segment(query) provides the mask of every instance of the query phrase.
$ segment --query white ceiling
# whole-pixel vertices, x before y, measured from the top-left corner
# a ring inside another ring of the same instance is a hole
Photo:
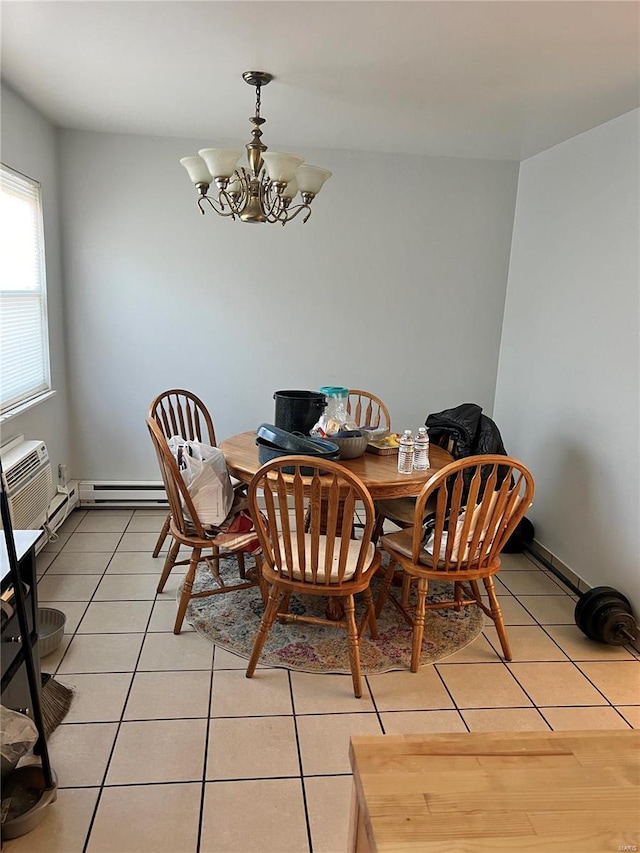
[[[639,4],[634,0],[620,2],[513,0],[427,2],[353,2],[202,1],[38,2],[2,2],[2,73],[7,82],[59,126],[103,131],[205,138],[214,144],[247,143],[255,92],[240,78],[243,70],[267,70],[277,77],[262,93],[265,143],[302,152],[307,147],[520,160],[634,108],[640,104],[639,57]]]

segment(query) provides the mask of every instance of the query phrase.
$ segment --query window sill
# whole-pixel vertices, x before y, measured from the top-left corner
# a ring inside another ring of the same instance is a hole
[[[57,392],[54,390],[49,390],[28,401],[20,404],[9,410],[0,416],[0,423],[3,424],[18,416],[23,414],[32,408],[53,397]]]

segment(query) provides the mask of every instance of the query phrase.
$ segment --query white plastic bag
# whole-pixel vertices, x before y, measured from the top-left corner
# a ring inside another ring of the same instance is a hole
[[[38,739],[38,731],[33,721],[25,715],[4,706],[0,706],[0,752],[2,760],[2,776],[16,765],[19,759],[31,749]]]
[[[195,440],[186,440],[179,436],[175,436],[169,439],[168,444],[176,460],[201,523],[208,526],[218,526],[224,521],[232,507],[234,496],[233,487],[228,473],[224,455],[219,449]]]
[[[462,545],[462,533],[466,515],[466,508],[459,514],[456,525],[455,536],[451,554],[451,561],[468,562],[477,557],[486,538],[489,526],[492,518],[499,493],[495,490],[491,496],[485,519],[485,523],[480,536],[476,553],[471,556],[470,549],[482,504],[476,505],[473,511],[472,517],[467,536],[467,540],[464,544],[464,550],[460,553]],[[433,549],[435,542],[435,536],[433,530],[426,531],[422,546],[433,557]],[[441,537],[439,559],[444,561],[448,539],[448,530],[443,530]],[[495,536],[495,529],[492,535]]]

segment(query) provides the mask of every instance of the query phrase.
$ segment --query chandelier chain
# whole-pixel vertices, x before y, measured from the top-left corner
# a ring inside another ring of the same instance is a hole
[[[256,89],[256,114],[255,112],[256,117],[260,117],[261,99],[261,86],[257,84]]]

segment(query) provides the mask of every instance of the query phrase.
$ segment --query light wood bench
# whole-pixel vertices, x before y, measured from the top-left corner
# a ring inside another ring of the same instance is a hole
[[[541,853],[636,851],[640,850],[640,731],[616,731],[476,733],[352,736],[350,752],[353,780],[349,853],[408,853],[498,851]]]

